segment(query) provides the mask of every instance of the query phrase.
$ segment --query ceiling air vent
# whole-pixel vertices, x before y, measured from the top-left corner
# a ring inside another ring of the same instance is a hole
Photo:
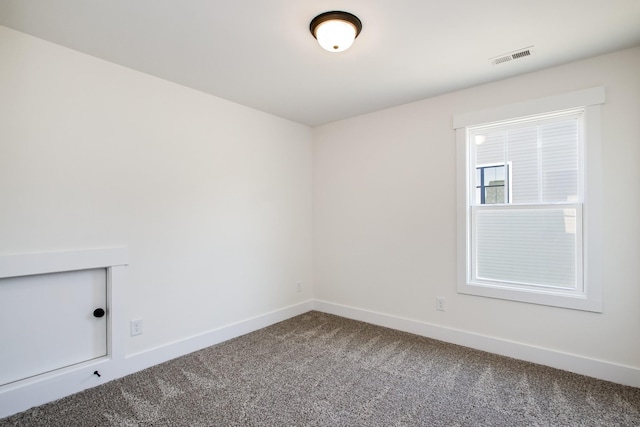
[[[489,62],[493,65],[495,65],[503,63],[533,55],[535,52],[534,45],[529,47],[523,48],[515,51],[494,57],[489,59]]]

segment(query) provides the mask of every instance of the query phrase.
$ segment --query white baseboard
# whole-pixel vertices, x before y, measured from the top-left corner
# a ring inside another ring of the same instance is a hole
[[[313,310],[313,301],[309,300],[304,302],[235,323],[165,345],[127,356],[120,376],[124,376],[193,352],[249,333]]]
[[[310,300],[238,322],[139,353],[119,358],[114,356],[102,358],[27,379],[0,387],[0,419],[39,405],[59,399],[102,384],[178,357],[260,329],[309,311],[313,310],[313,301]],[[100,377],[94,374],[95,370],[100,373]]]
[[[556,351],[469,332],[362,309],[323,301],[315,300],[313,306],[315,310],[398,330],[492,353],[568,371],[595,378],[635,387],[640,388],[640,369],[585,357]]]

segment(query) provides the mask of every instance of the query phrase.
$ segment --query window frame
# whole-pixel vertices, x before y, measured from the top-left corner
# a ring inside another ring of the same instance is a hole
[[[599,249],[601,245],[601,167],[600,163],[601,139],[601,106],[605,100],[605,87],[597,87],[575,92],[489,109],[454,115],[453,126],[456,132],[457,164],[457,235],[458,269],[457,292],[463,294],[589,311],[602,312],[601,260]],[[582,289],[577,292],[570,292],[539,286],[518,287],[474,282],[472,278],[471,214],[470,191],[475,191],[470,175],[471,171],[467,128],[518,120],[578,108],[583,108],[583,145],[581,165],[583,172],[582,229],[581,241],[578,248],[581,252],[582,268],[577,273],[582,278]]]

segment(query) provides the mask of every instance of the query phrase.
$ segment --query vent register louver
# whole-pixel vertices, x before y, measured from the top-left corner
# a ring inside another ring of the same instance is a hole
[[[497,56],[489,59],[489,61],[492,65],[496,65],[518,59],[530,56],[535,53],[534,45],[529,47],[523,48],[515,51]]]

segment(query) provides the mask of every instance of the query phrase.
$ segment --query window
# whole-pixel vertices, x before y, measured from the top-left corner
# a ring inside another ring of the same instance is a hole
[[[538,101],[493,111],[457,116],[455,120],[458,135],[459,275],[458,291],[462,293],[601,312],[597,248],[597,194],[599,189],[597,159],[599,121],[597,104],[604,100],[604,88],[597,88],[548,100]],[[545,110],[556,103],[559,110]],[[520,110],[531,114],[514,116]],[[580,106],[584,98],[589,102]]]
[[[510,179],[508,182],[506,177],[510,170],[508,164],[500,164],[496,165],[492,165],[476,166],[476,198],[480,204],[486,204],[509,203]],[[505,186],[507,189],[505,192]]]

